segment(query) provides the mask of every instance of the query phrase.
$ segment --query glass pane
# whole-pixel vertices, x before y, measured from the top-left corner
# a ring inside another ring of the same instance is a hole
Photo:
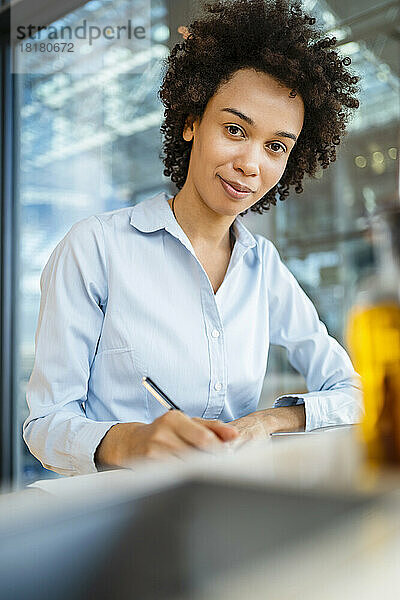
[[[369,1],[346,3],[342,0],[304,0],[304,4],[331,33],[344,42],[340,49],[342,55],[351,57],[354,71],[361,75],[360,107],[349,127],[348,132],[338,149],[338,160],[326,170],[322,170],[315,179],[305,180],[304,191],[301,195],[294,194],[271,211],[275,241],[285,262],[314,303],[329,332],[341,343],[345,344],[344,331],[348,311],[352,305],[357,282],[372,264],[373,258],[369,235],[368,217],[377,209],[396,200],[398,181],[398,133],[400,108],[399,103],[399,42],[390,34],[392,18],[387,9],[379,13],[379,3]],[[287,362],[285,350],[271,347],[268,373],[264,387],[263,402],[268,405],[273,397],[282,394],[306,391],[304,380],[296,374]],[[365,37],[352,41],[353,25],[339,26],[340,22],[371,9],[374,15],[355,20],[355,27],[364,29]]]
[[[133,204],[164,189],[168,192],[170,183],[162,174],[160,126],[163,112],[157,94],[161,79],[161,57],[166,56],[169,37],[165,0],[151,0],[151,46],[140,58],[141,72],[133,72],[132,66],[137,56],[128,48],[119,50],[117,69],[114,63],[96,74],[70,73],[62,69],[47,75],[27,73],[14,76],[18,87],[17,112],[19,116],[18,135],[19,141],[19,274],[20,288],[18,296],[17,315],[19,333],[17,347],[17,415],[19,432],[27,415],[25,395],[26,384],[32,370],[34,357],[34,339],[40,300],[40,274],[53,249],[74,223],[87,216]],[[19,474],[21,483],[56,475],[44,469],[31,455],[21,439],[19,445]],[[63,19],[65,23],[84,18],[90,13],[90,19],[113,17],[113,7],[108,0],[95,0]],[[148,0],[135,0],[134,4],[138,10]]]

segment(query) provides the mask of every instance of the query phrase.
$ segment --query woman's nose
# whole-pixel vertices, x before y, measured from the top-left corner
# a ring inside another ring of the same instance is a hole
[[[233,165],[235,169],[240,171],[247,176],[258,176],[260,173],[260,159],[258,150],[251,151],[247,150],[247,151],[236,157]]]

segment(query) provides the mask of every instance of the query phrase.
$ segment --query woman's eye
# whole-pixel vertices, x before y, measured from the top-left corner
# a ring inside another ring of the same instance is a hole
[[[268,146],[272,149],[273,153],[277,154],[281,153],[285,153],[287,149],[286,148],[283,144],[277,142],[273,142],[268,145]],[[235,137],[238,137],[236,132],[243,133],[241,129],[236,125],[227,125],[225,127],[228,132]]]
[[[286,149],[282,144],[275,142],[271,143],[268,145],[270,146],[274,153],[286,152]]]
[[[238,131],[241,132],[241,130],[238,126],[234,125],[230,125],[226,126],[227,131],[228,130],[232,130],[233,129]],[[235,137],[237,137],[234,133],[231,135],[235,135]]]

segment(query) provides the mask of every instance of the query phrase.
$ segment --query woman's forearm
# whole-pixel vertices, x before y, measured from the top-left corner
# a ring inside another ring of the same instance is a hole
[[[300,405],[285,407],[278,407],[259,412],[265,413],[264,417],[270,433],[284,431],[301,431],[305,429],[306,420],[304,403]]]
[[[234,426],[239,432],[243,436],[250,439],[259,437],[273,433],[283,431],[301,431],[305,429],[306,419],[304,405],[295,405],[297,406],[270,408],[254,412],[230,422],[230,425]]]

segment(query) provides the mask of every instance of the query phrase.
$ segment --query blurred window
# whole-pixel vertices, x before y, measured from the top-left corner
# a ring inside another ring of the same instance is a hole
[[[161,60],[168,52],[169,34],[166,3],[162,0],[113,1],[93,0],[54,24],[57,28],[76,25],[86,18],[91,22],[114,25],[126,22],[125,8],[134,8],[136,14],[151,9],[151,43],[142,51],[133,49],[128,45],[92,46],[97,62],[86,69],[85,61],[89,53],[87,44],[78,57],[59,56],[58,61],[50,62],[32,51],[16,76],[19,152],[18,206],[19,210],[19,291],[17,298],[18,343],[17,348],[17,430],[19,434],[27,414],[25,391],[34,361],[34,340],[40,301],[40,275],[53,249],[74,223],[90,215],[131,205],[164,189],[169,191],[169,181],[163,175],[163,166],[159,156],[161,148],[160,126],[163,112],[157,94],[161,81]],[[22,483],[55,475],[41,467],[20,440],[18,447],[18,471]],[[46,69],[50,70],[47,74],[39,72]]]
[[[285,262],[314,303],[330,334],[345,346],[344,333],[347,313],[353,302],[357,282],[371,266],[373,260],[369,236],[368,217],[381,207],[398,199],[399,89],[399,38],[394,34],[400,19],[400,8],[397,2],[377,2],[369,0],[356,0],[350,3],[343,0],[305,0],[303,4],[325,28],[329,34],[338,37],[340,54],[351,57],[351,69],[361,76],[360,106],[348,128],[348,132],[338,149],[338,159],[326,170],[321,170],[314,179],[305,179],[304,191],[301,195],[293,194],[284,202],[271,209],[267,232],[275,242]],[[304,380],[288,364],[285,350],[271,347],[268,370],[263,392],[263,404],[270,405],[274,396],[284,393],[307,391]],[[257,231],[263,233],[259,225]]]

